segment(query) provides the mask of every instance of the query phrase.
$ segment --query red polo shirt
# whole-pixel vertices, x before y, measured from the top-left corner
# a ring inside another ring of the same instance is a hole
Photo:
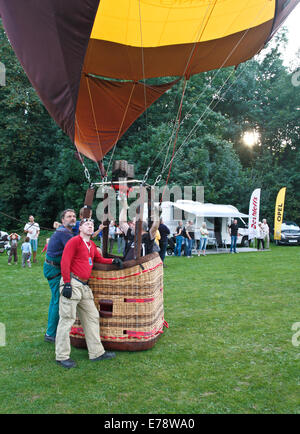
[[[71,272],[83,280],[88,280],[91,274],[94,262],[109,264],[112,264],[112,259],[103,258],[97,249],[97,247],[93,241],[86,243],[80,235],[78,235],[70,239],[67,243],[63,251],[61,263],[61,273],[65,284],[66,283],[71,281],[70,272]]]

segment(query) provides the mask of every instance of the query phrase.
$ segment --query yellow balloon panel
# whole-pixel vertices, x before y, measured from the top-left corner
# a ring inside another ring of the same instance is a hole
[[[200,42],[218,39],[257,26],[274,18],[276,0],[270,0],[145,0],[101,0],[96,16],[92,31],[91,38],[108,41],[135,47],[153,47]]]

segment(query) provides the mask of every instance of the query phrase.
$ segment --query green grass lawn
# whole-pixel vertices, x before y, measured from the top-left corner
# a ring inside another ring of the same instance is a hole
[[[0,255],[0,321],[6,328],[6,345],[0,348],[0,413],[160,413],[296,413],[300,414],[300,347],[292,346],[292,323],[300,322],[299,299],[300,277],[299,271],[300,247],[273,247],[271,252],[217,255],[189,258],[167,257],[164,281],[164,296],[165,318],[169,325],[153,349],[141,352],[118,352],[115,359],[97,363],[89,362],[86,350],[72,348],[72,358],[77,361],[78,368],[67,370],[55,364],[54,345],[44,342],[50,291],[42,272],[43,255],[40,251],[44,244],[41,239],[37,263],[30,269],[22,269],[21,265],[8,267],[6,254]]]

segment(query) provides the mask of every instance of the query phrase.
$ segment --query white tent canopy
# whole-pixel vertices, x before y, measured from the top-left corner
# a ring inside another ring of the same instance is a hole
[[[216,204],[204,203],[188,200],[177,200],[175,203],[171,202],[163,202],[163,207],[172,205],[184,211],[194,215],[197,217],[211,217],[246,218],[250,217],[246,214],[240,213],[237,208],[231,205],[222,205]]]

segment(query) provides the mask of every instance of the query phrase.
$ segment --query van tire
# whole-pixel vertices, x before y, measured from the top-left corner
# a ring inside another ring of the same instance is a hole
[[[242,238],[241,245],[243,247],[249,247],[249,241],[247,236],[245,236]]]

